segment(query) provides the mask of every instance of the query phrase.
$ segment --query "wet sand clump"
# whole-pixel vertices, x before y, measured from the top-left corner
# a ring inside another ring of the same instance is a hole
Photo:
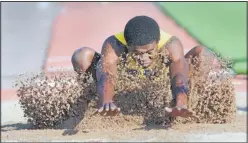
[[[95,86],[91,84],[93,79],[84,75],[83,78],[88,78],[89,83],[81,84],[82,78],[77,77],[77,75],[73,72],[69,73],[65,72],[58,73],[51,75],[44,74],[43,72],[36,75],[28,77],[24,79],[18,80],[16,86],[18,87],[17,94],[19,98],[19,102],[21,106],[24,111],[24,116],[28,118],[28,122],[32,124],[36,128],[52,128],[56,125],[60,124],[64,120],[71,116],[78,116],[79,112],[75,110],[76,107],[81,106],[86,106],[88,103],[88,95],[94,95],[89,97],[94,97],[95,93],[91,94]]]
[[[225,72],[218,72],[217,75],[209,74],[211,67],[205,65],[199,66],[196,61],[191,64],[191,68],[198,69],[191,73],[191,78],[189,82],[190,87],[188,108],[192,109],[197,117],[184,119],[180,118],[171,118],[163,108],[173,106],[172,98],[170,80],[168,75],[169,71],[168,67],[161,68],[154,68],[156,74],[147,78],[143,78],[129,74],[123,65],[119,65],[114,101],[121,109],[122,115],[114,117],[102,117],[98,115],[94,116],[93,115],[97,108],[98,101],[98,97],[96,93],[96,84],[90,75],[82,75],[79,77],[74,73],[61,73],[50,76],[40,74],[19,82],[17,91],[20,98],[20,103],[29,122],[33,124],[35,128],[75,128],[85,130],[120,128],[138,126],[142,124],[146,125],[155,124],[162,125],[186,123],[228,123],[233,121],[236,114],[235,97],[234,88],[231,81],[232,77],[225,74]]]
[[[170,107],[172,104],[172,95],[170,87],[170,80],[168,75],[169,71],[168,67],[161,68],[161,66],[155,67],[153,69],[154,74],[146,78],[140,77],[137,75],[127,73],[128,69],[123,65],[119,65],[116,88],[115,93],[115,100],[118,106],[122,108],[122,113],[126,115],[134,115],[141,116],[145,119],[143,123],[147,125],[150,124],[169,124],[171,119],[168,114],[164,109],[166,107]]]
[[[221,63],[221,70],[216,70],[210,65],[208,61],[203,62],[199,62],[199,61],[196,57],[190,61],[190,69],[194,69],[190,76],[191,77],[189,83],[190,87],[189,96],[188,101],[189,99],[189,108],[193,110],[195,114],[196,118],[192,118],[184,119],[178,118],[176,121],[183,123],[230,123],[235,120],[236,112],[235,90],[232,81],[233,76],[230,70],[230,61],[223,58],[219,59]]]

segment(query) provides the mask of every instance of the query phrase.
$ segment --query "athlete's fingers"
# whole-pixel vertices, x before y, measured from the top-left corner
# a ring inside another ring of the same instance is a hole
[[[165,110],[170,113],[172,112],[172,108],[166,107],[165,106]]]
[[[100,107],[97,111],[99,113],[103,111],[104,110],[104,106]]]
[[[116,114],[119,114],[121,109],[120,108],[116,108],[113,112]]]
[[[112,111],[112,115],[115,116],[120,114],[120,108],[116,108],[116,109]]]
[[[110,107],[111,111],[113,111],[117,108],[115,104],[114,103],[110,103]]]
[[[182,115],[180,116],[185,117],[189,117],[193,115],[193,112],[189,111],[191,110],[186,109],[182,109]]]
[[[120,108],[116,108],[116,111],[120,112],[121,109]]]
[[[172,108],[166,107],[165,109],[171,116],[176,117],[181,115],[182,113],[181,109],[176,107],[177,108]]]
[[[110,107],[110,104],[108,103],[104,105],[106,111],[108,112]]]
[[[92,114],[95,115],[101,113],[102,113],[103,109],[104,111],[104,106],[103,106],[99,108]]]
[[[182,112],[180,116],[183,117],[187,117],[189,112],[188,111],[187,109],[182,109],[181,112]]]
[[[181,109],[179,108],[173,108],[171,114],[172,116],[176,117],[181,115],[182,113]]]

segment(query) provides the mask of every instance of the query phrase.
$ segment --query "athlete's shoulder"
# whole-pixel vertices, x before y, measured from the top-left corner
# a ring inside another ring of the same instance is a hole
[[[125,45],[118,40],[115,35],[112,35],[107,38],[106,39],[104,43],[103,48],[105,47],[104,44],[105,46],[108,42],[111,46],[115,51],[118,56],[119,56],[124,53],[128,51],[127,50],[126,45]]]

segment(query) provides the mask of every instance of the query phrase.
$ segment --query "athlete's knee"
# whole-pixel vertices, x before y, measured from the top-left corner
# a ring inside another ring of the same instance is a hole
[[[84,47],[80,48],[74,51],[73,56],[72,54],[71,60],[73,67],[74,71],[79,72],[83,72],[87,71],[91,64],[95,54],[95,51],[92,49],[88,47]]]
[[[216,56],[214,52],[210,49],[204,46],[200,45],[196,46],[195,45],[194,49],[196,56],[201,57],[207,57],[205,56],[210,57],[208,56],[212,57],[215,57]]]
[[[194,50],[197,55],[199,55],[203,53],[207,48],[203,46],[199,45],[198,45],[194,47]]]
[[[210,63],[213,67],[218,68],[220,68],[220,64],[217,56],[215,52],[208,48],[203,46],[197,46],[196,49],[196,54],[198,51],[198,56],[201,61],[205,61],[206,63]]]
[[[205,51],[205,47],[200,45],[193,47],[187,54],[186,52],[185,58],[190,58],[199,57],[201,55],[203,55],[201,54]]]

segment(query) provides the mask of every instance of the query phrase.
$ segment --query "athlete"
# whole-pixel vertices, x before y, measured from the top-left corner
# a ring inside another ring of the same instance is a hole
[[[80,74],[86,72],[92,74],[97,83],[97,91],[100,97],[100,105],[97,113],[104,115],[108,114],[111,115],[119,114],[120,110],[113,101],[115,81],[115,76],[117,73],[117,66],[120,61],[119,57],[125,55],[126,65],[130,70],[135,71],[140,75],[146,76],[150,69],[152,69],[156,58],[168,58],[166,66],[169,66],[169,72],[173,97],[175,101],[175,107],[165,109],[172,116],[188,117],[192,115],[192,112],[187,108],[188,84],[190,70],[195,70],[189,68],[189,63],[186,61],[191,57],[198,57],[202,61],[207,57],[211,57],[212,60],[210,64],[214,65],[218,65],[219,62],[215,54],[207,48],[202,46],[193,47],[185,56],[184,53],[183,46],[180,40],[175,36],[169,34],[160,29],[159,26],[155,20],[147,16],[136,16],[128,21],[123,32],[112,35],[106,39],[102,47],[101,55],[88,47],[83,47],[74,51],[72,58],[72,64],[76,72]],[[163,51],[167,57],[159,56]]]

